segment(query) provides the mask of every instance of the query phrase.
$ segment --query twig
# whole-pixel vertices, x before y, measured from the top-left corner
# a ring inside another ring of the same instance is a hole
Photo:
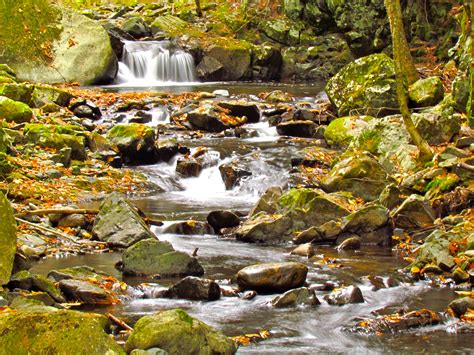
[[[28,211],[25,211],[16,215],[18,217],[30,216],[35,215],[39,215],[60,214],[98,214],[99,210],[93,209],[80,209],[65,208],[61,209],[40,209]]]
[[[106,313],[106,316],[113,322],[122,328],[129,331],[133,331],[134,329],[123,321],[110,313]]]
[[[25,224],[35,229],[39,230],[43,232],[47,232],[65,239],[77,245],[80,245],[81,243],[75,240],[70,236],[66,234],[50,228],[33,223],[27,221],[17,217],[15,217],[15,220],[23,224]]]
[[[460,167],[469,171],[474,172],[474,166],[472,165],[467,164],[467,163],[462,162],[458,164],[459,166]]]

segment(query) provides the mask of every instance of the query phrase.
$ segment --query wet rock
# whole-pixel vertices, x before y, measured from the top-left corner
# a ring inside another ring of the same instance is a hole
[[[178,145],[177,140],[173,138],[168,138],[170,139],[160,139],[156,144],[156,152],[157,158],[160,162],[161,161],[169,162],[172,158],[178,154],[180,150],[180,146]]]
[[[76,116],[80,118],[88,118],[92,120],[97,120],[101,118],[102,114],[99,107],[98,107],[92,102],[88,100],[82,100],[78,99],[80,100],[75,100],[70,104],[69,108],[74,114]]]
[[[139,349],[135,349],[130,352],[130,355],[168,355],[169,353],[162,349],[154,347],[146,350]]]
[[[36,292],[33,294],[29,294],[21,296],[15,297],[10,303],[9,307],[17,311],[30,311],[28,312],[37,311],[57,311],[57,308],[54,307],[55,302],[47,293],[41,292]]]
[[[178,159],[176,167],[176,172],[180,174],[184,177],[198,177],[202,171],[203,170],[203,166],[201,162],[193,158],[182,158]]]
[[[292,224],[291,218],[283,215],[268,215],[264,213],[260,213],[253,216],[238,227],[235,232],[236,239],[241,241],[253,243],[257,242],[272,243],[279,243],[290,239]]]
[[[207,220],[210,225],[214,228],[214,230],[218,231],[223,228],[231,228],[239,226],[241,221],[239,217],[234,213],[230,211],[220,210],[222,211],[213,211],[207,216]]]
[[[388,225],[389,219],[389,213],[388,209],[380,205],[375,204],[370,206],[365,207],[355,212],[344,218],[342,229],[343,232],[355,233],[360,237],[363,244],[373,244],[387,246],[391,245],[392,228]]]
[[[345,116],[357,113],[371,115],[376,117],[380,115],[386,115],[390,112],[394,112],[398,106],[395,85],[395,70],[393,60],[385,54],[374,54],[369,56],[360,58],[352,62],[343,68],[333,77],[328,82],[326,86],[326,91],[331,102],[336,109],[339,116]]]
[[[336,241],[338,236],[342,233],[342,223],[339,221],[334,220],[330,220],[317,228],[320,234],[320,239],[316,239],[312,242],[325,241]]]
[[[321,182],[324,189],[329,192],[340,191],[346,191],[351,192],[354,196],[359,197],[367,201],[371,201],[377,199],[387,183],[387,175],[384,170],[377,161],[369,155],[365,154],[350,157],[343,160],[336,164],[325,178]]]
[[[98,239],[107,243],[109,247],[113,247],[126,248],[143,239],[155,237],[145,222],[138,213],[136,208],[120,193],[112,193],[103,200],[98,214],[95,220],[92,232]]]
[[[24,270],[17,273],[13,275],[7,286],[11,289],[18,288],[20,289],[34,291],[42,291],[46,293],[54,299],[55,301],[60,303],[65,302],[65,300],[58,288],[54,284],[53,282],[44,276],[40,275],[32,274],[28,271]]]
[[[418,107],[433,106],[440,102],[443,98],[444,92],[443,83],[439,77],[430,77],[418,80],[410,86],[408,91],[410,100]]]
[[[461,267],[456,267],[452,273],[453,280],[458,284],[468,281],[469,281],[470,277],[469,273],[460,268]]]
[[[360,134],[362,130],[373,117],[369,116],[348,116],[337,118],[330,123],[324,132],[324,137],[327,143],[332,146],[337,146],[344,147],[349,145],[352,140]]]
[[[204,130],[210,132],[221,132],[233,126],[237,126],[239,124],[231,124],[234,122],[223,122],[222,119],[224,111],[217,106],[207,104],[187,113],[187,118],[189,123],[193,129]],[[242,123],[246,122],[242,119]]]
[[[20,353],[33,353],[44,354],[49,352],[78,354],[82,353],[93,354],[103,354],[107,353],[120,354],[125,354],[121,347],[107,334],[109,322],[106,317],[98,314],[67,310],[49,311],[39,310],[41,311],[19,311],[12,313],[5,313],[0,315],[0,333],[4,335],[0,339],[0,347],[7,352],[14,351]]]
[[[151,30],[150,28],[144,20],[140,17],[131,17],[124,22],[122,26],[122,30],[136,39],[139,39],[144,37],[151,36]]]
[[[149,349],[157,346],[171,354],[234,354],[237,349],[235,344],[231,339],[216,331],[204,323],[190,316],[181,309],[176,309],[155,313],[155,314],[143,317],[135,324],[133,332],[128,339],[125,345],[125,350],[129,352],[135,349]]]
[[[375,319],[366,319],[359,321],[358,325],[353,328],[356,332],[369,333],[378,333],[376,334],[385,333],[397,333],[415,328],[435,325],[441,323],[441,316],[436,312],[431,311],[427,309],[420,309],[422,310],[409,312],[405,314],[393,314],[385,316],[381,316]]]
[[[165,297],[172,298],[177,298],[194,300],[213,301],[220,299],[221,293],[220,288],[218,284],[213,280],[197,278],[197,277],[188,276],[172,286],[169,289],[165,294]]]
[[[361,245],[361,238],[359,237],[351,237],[349,238],[344,240],[342,243],[338,245],[337,249],[338,251],[351,250],[356,250],[360,249]]]
[[[213,234],[214,232],[213,228],[206,222],[191,220],[175,223],[171,225],[164,229],[163,233],[177,234],[184,235],[198,235]]]
[[[212,80],[223,81],[235,81],[241,79],[246,76],[249,70],[251,62],[251,51],[247,42],[235,40],[231,40],[233,42],[222,45],[217,43],[205,49],[203,59],[209,61],[213,63],[213,68],[217,68],[221,65],[221,69],[213,73]],[[206,81],[210,80],[210,78],[201,74],[206,74],[200,72],[200,62],[197,67],[197,69],[199,78]]]
[[[317,126],[314,122],[307,120],[303,121],[299,120],[284,122],[277,125],[277,131],[279,135],[287,136],[302,137],[310,138],[314,136]]]
[[[118,148],[126,164],[152,164],[157,162],[158,160],[157,152],[155,144],[156,142],[154,129],[142,124],[134,123],[129,124],[119,124],[114,126],[107,134],[107,139]]]
[[[293,262],[282,262],[280,263],[274,263],[258,264],[246,267],[240,270],[236,275],[237,283],[242,290],[255,290],[259,292],[283,292],[295,288],[302,287],[305,281],[308,269],[304,264]]]
[[[204,272],[203,268],[196,259],[183,252],[175,251],[170,243],[159,241],[153,238],[140,241],[134,245],[125,250],[122,256],[123,270],[124,274],[137,275],[159,275],[163,277],[182,276],[201,276]]]
[[[474,309],[474,298],[470,297],[464,297],[451,301],[448,306],[458,318],[462,316],[464,314],[470,309]]]
[[[349,286],[325,296],[324,299],[331,305],[336,305],[340,306],[353,303],[363,303],[365,302],[361,291],[359,287],[355,286]]]
[[[82,303],[89,304],[110,304],[114,303],[115,299],[114,300],[113,295],[104,289],[89,282],[85,281],[69,279],[67,280],[61,280],[58,285],[61,291],[65,296],[68,301],[78,301]]]
[[[238,117],[247,117],[247,122],[252,123],[256,123],[260,121],[260,110],[256,104],[250,103],[243,101],[223,101],[218,103],[218,107],[219,106],[230,111],[230,115]]]
[[[273,91],[266,93],[262,94],[262,98],[267,101],[272,102],[279,103],[277,102],[283,103],[287,103],[292,101],[293,99],[292,95],[288,93],[284,92],[280,90],[273,90]]]
[[[9,202],[2,192],[0,192],[0,246],[2,251],[0,254],[0,286],[6,284],[10,279],[13,267],[15,256],[17,242],[16,229],[16,224],[13,212]]]
[[[424,228],[427,226],[432,225],[435,219],[435,213],[430,204],[430,201],[419,195],[413,194],[406,199],[391,215],[395,227],[409,230],[412,229]]]
[[[321,239],[321,234],[318,227],[311,227],[303,231],[299,232],[298,231],[292,240],[294,244],[302,244],[311,242],[316,239],[317,240]]]
[[[230,163],[226,164],[219,165],[219,170],[222,178],[225,184],[226,190],[231,190],[239,183],[241,179],[247,176],[252,176],[251,172],[245,170],[240,168],[234,163]]]
[[[306,243],[300,245],[294,249],[292,250],[291,255],[296,255],[311,258],[315,253],[314,245],[310,243]]]
[[[265,191],[261,196],[256,204],[252,209],[248,215],[253,216],[260,212],[265,212],[269,214],[273,214],[276,210],[277,203],[283,193],[282,189],[279,187],[271,187]]]
[[[208,56],[204,56],[204,57],[199,63],[196,67],[196,71],[199,78],[204,78],[211,81],[218,80],[224,75],[224,67],[222,63],[216,59]]]
[[[271,304],[276,308],[282,308],[298,306],[312,306],[319,305],[320,303],[313,290],[311,290],[305,287],[301,287],[296,289],[290,290],[281,295],[276,297],[272,299]]]

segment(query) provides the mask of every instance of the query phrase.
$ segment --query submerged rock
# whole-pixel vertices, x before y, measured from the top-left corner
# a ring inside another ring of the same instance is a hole
[[[305,287],[300,288],[294,289],[288,291],[283,294],[276,297],[272,299],[271,303],[274,307],[278,308],[282,308],[298,306],[313,306],[321,304],[315,294],[314,290],[311,290]]]
[[[181,176],[186,177],[198,177],[201,173],[203,169],[203,164],[199,161],[198,160],[191,157],[192,158],[189,157],[185,158],[179,158],[176,164],[176,172],[180,174]]]
[[[302,137],[310,138],[314,136],[317,128],[317,125],[313,122],[309,120],[294,120],[292,121],[284,122],[277,125],[277,131],[279,135],[287,136]]]
[[[204,271],[197,259],[183,252],[175,251],[169,242],[158,241],[154,238],[140,241],[124,251],[122,258],[123,273],[133,275],[159,275],[163,277],[182,276],[199,276],[203,275]]]
[[[150,238],[154,238],[153,234],[134,206],[120,193],[112,193],[104,199],[101,205],[92,230],[99,240],[106,242],[111,247],[126,248],[143,239]]]
[[[217,231],[224,228],[230,228],[237,227],[241,222],[239,217],[234,213],[230,211],[212,211],[207,217],[208,223]]]
[[[338,245],[337,249],[338,251],[351,250],[356,250],[360,249],[362,243],[361,242],[361,238],[359,237],[351,237],[347,239],[346,239],[340,244]]]
[[[247,176],[252,176],[251,172],[250,172],[239,167],[237,165],[235,162],[232,162],[227,164],[223,164],[219,166],[219,170],[225,186],[226,190],[230,190],[234,188],[241,180],[243,178]]]
[[[198,235],[213,234],[214,231],[212,227],[206,222],[191,220],[186,221],[174,223],[163,230],[163,233],[167,233],[185,235]]]
[[[129,352],[135,349],[142,349],[144,350],[156,347],[160,348],[171,354],[234,354],[237,350],[236,344],[231,339],[216,331],[204,323],[190,316],[184,311],[180,309],[175,309],[156,313],[152,315],[140,318],[134,327],[134,330],[128,339],[125,345],[125,350]]]
[[[196,300],[211,301],[218,300],[221,295],[221,291],[219,285],[213,280],[197,278],[197,277],[188,276],[172,286],[165,292],[165,297],[172,298],[178,298]]]
[[[453,312],[457,317],[461,317],[463,315],[470,309],[474,309],[474,298],[472,297],[464,297],[451,301],[448,306]]]
[[[50,353],[63,354],[126,354],[123,350],[107,333],[110,324],[106,317],[98,314],[67,310],[49,311],[29,311],[25,310],[0,314],[0,347],[5,353],[44,354]]]
[[[246,267],[240,270],[236,275],[237,283],[242,290],[255,290],[261,292],[283,292],[295,288],[302,287],[305,281],[308,269],[304,264],[293,262],[282,262],[280,263],[274,263],[258,264]]]
[[[0,286],[9,282],[13,267],[16,250],[17,239],[16,232],[16,224],[13,212],[9,202],[2,192],[0,192],[0,246],[2,251],[0,254]]]

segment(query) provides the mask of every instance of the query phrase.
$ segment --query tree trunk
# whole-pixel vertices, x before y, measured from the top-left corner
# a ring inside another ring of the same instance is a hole
[[[202,17],[203,15],[200,3],[200,0],[195,0],[196,12],[198,16],[198,17]]]
[[[407,41],[403,24],[402,12],[400,2],[400,0],[385,0],[385,6],[389,20],[392,35],[393,53],[394,59],[396,55],[400,60],[402,71],[409,85],[419,79],[419,76],[413,61]]]
[[[401,12],[401,8],[399,0],[385,0],[385,5],[389,19],[392,36],[393,55],[395,64],[396,84],[396,88],[398,101],[405,126],[412,140],[419,150],[419,155],[418,159],[422,162],[431,160],[433,153],[429,145],[421,136],[413,122],[407,103],[407,94],[406,83],[410,84],[417,80],[418,76],[410,54],[403,27]]]

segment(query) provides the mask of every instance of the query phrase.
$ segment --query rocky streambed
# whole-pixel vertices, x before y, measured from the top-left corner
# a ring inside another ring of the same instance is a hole
[[[132,351],[162,348],[170,353],[217,352],[224,353],[241,352],[311,353],[318,352],[410,352],[420,350],[459,349],[460,353],[472,348],[472,289],[472,192],[469,186],[472,178],[472,131],[464,126],[449,97],[428,111],[419,113],[416,123],[439,152],[430,165],[418,167],[400,117],[343,116],[351,111],[367,109],[343,97],[352,94],[334,88],[353,67],[348,67],[326,87],[334,109],[325,94],[303,96],[282,90],[247,93],[229,88],[223,90],[176,94],[135,92],[121,93],[10,83],[3,92],[18,115],[10,115],[0,131],[4,148],[2,189],[13,203],[15,217],[4,202],[3,214],[18,220],[18,248],[13,275],[3,282],[1,328],[6,347],[16,346],[24,334],[36,349],[67,346],[72,335],[73,352],[88,343],[92,353]],[[369,104],[375,116],[394,93],[390,58],[377,54],[354,66],[357,71],[372,66],[386,71],[380,74],[391,90]],[[29,335],[27,326],[35,318],[37,335]],[[46,324],[57,328],[62,321],[63,331],[48,332]],[[10,242],[11,229],[1,232]],[[69,307],[82,313],[56,309]],[[106,335],[112,331],[115,341]]]

